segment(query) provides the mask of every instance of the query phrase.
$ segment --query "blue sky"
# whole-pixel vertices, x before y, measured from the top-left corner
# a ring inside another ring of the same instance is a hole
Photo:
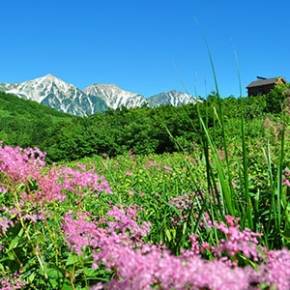
[[[234,52],[237,51],[243,88],[258,75],[267,76],[283,75],[290,80],[290,40],[289,36],[290,20],[289,14],[290,4],[288,0],[282,0],[276,3],[272,1],[188,0],[53,0],[46,1],[34,0],[2,0],[0,4],[0,82],[19,82],[51,73],[82,88],[92,83],[114,83],[128,90],[137,92],[148,96],[171,89],[184,90],[204,96],[214,88],[207,50],[203,37],[207,39],[215,63],[220,90],[223,95],[239,95],[239,86]]]

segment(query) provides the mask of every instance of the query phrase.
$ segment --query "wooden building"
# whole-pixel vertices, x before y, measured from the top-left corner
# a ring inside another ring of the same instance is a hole
[[[248,96],[252,96],[263,95],[268,93],[277,85],[281,84],[285,84],[287,83],[285,79],[282,77],[266,78],[257,76],[257,80],[256,80],[250,83],[247,87],[248,92]]]

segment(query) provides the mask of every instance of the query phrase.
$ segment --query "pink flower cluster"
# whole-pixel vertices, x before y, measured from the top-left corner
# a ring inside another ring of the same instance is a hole
[[[5,193],[3,194],[7,193],[7,191],[6,187],[5,187],[1,185],[0,186],[0,193]]]
[[[4,216],[0,216],[0,238],[1,236],[1,235],[5,234],[10,227],[13,226],[13,222],[6,217]]]
[[[286,168],[284,171],[284,175],[283,184],[287,186],[288,187],[290,187],[290,169]]]
[[[12,227],[16,218],[16,220],[21,218],[26,221],[31,221],[29,222],[35,223],[39,221],[45,220],[47,217],[44,209],[41,209],[41,212],[35,208],[28,207],[28,208],[25,207],[25,203],[23,200],[18,203],[18,207],[10,207],[4,206],[0,208],[0,212],[3,212],[7,217],[8,215],[10,219],[9,220],[6,216],[5,219],[7,220],[6,223],[7,224],[6,231],[11,225]],[[1,223],[1,215],[0,217],[0,225]]]
[[[26,182],[30,178],[34,178],[34,176],[38,174],[39,170],[45,166],[45,154],[37,148],[31,148],[23,149],[19,147],[4,146],[0,141],[0,172],[4,172],[12,179],[17,182]]]
[[[65,199],[65,191],[70,191],[81,194],[86,189],[90,191],[111,193],[112,192],[107,181],[103,176],[99,176],[92,171],[82,171],[70,168],[56,168],[52,167],[47,173],[42,172],[45,165],[45,154],[36,148],[23,149],[16,147],[4,146],[0,143],[0,171],[15,182],[20,182],[27,185],[27,189],[22,194],[22,199],[42,203],[57,200],[61,201]],[[1,186],[1,191],[7,191],[7,189]]]
[[[16,273],[11,277],[4,278],[0,277],[0,290],[14,290],[23,289],[25,286],[25,282],[20,279],[18,274]]]
[[[290,252],[285,249],[278,251],[269,251],[267,255],[267,264],[262,265],[260,271],[261,281],[262,281],[271,285],[275,285],[279,289],[290,289]]]
[[[11,281],[7,279],[4,279],[0,280],[0,290],[13,290],[24,289],[22,288],[26,285],[21,281],[15,281],[11,282]]]
[[[220,241],[219,245],[214,248],[214,253],[220,257],[224,254],[228,254],[228,256],[232,257],[238,254],[243,254],[246,258],[251,258],[255,261],[258,261],[259,256],[260,256],[257,250],[258,239],[262,234],[255,233],[248,229],[240,230],[238,226],[238,219],[231,216],[225,216],[226,223],[219,222],[221,223],[214,222],[213,226],[224,234],[226,238],[221,240]]]
[[[111,221],[107,221],[107,227],[108,225],[107,231],[111,232],[112,233],[120,233],[125,234],[126,232],[129,237],[136,239],[134,240],[140,239],[148,234],[151,226],[149,222],[145,222],[144,221],[142,225],[140,225],[136,222],[137,218],[137,208],[135,207],[131,207],[124,209],[119,208],[115,206],[110,210],[108,211],[107,216],[113,218],[113,220]]]
[[[94,266],[103,265],[115,272],[114,279],[103,285],[98,284],[91,289],[152,289],[151,286],[160,289],[252,289],[263,283],[270,286],[274,286],[281,290],[290,290],[289,260],[290,254],[288,250],[269,252],[268,258],[256,271],[250,267],[241,267],[226,262],[218,258],[209,261],[199,256],[200,250],[196,236],[191,238],[192,249],[184,251],[180,256],[174,256],[165,247],[145,243],[140,239],[145,233],[143,226],[136,223],[135,209],[130,217],[130,209],[127,218],[123,216],[126,212],[115,207],[109,212],[109,216],[115,218],[115,223],[107,222],[107,226],[91,221],[89,214],[85,213],[79,214],[74,219],[72,214],[67,214],[64,219],[63,227],[67,242],[71,249],[80,254],[85,247],[91,248],[93,252]],[[256,243],[256,234],[247,231],[240,231],[233,218],[227,217],[227,224],[216,224],[226,235],[226,239],[215,249],[217,252],[226,250],[234,254],[240,252],[255,259],[257,255],[253,248]],[[246,248],[244,242],[250,243],[250,251]]]
[[[115,207],[107,213],[107,219],[102,218],[96,223],[90,222],[91,215],[87,212],[77,214],[77,218],[75,220],[72,213],[67,213],[64,218],[63,229],[69,246],[76,252],[80,254],[85,247],[89,246],[93,248],[99,248],[101,244],[113,242],[113,244],[117,243],[121,241],[128,245],[133,243],[131,241],[137,242],[141,240],[144,236],[148,234],[150,227],[150,223],[144,223],[140,226],[136,221],[137,218],[136,213],[136,209],[132,207],[125,210]],[[112,222],[111,218],[115,218]]]
[[[87,188],[93,191],[100,192],[112,193],[110,186],[105,177],[96,175],[92,170],[90,171],[84,171],[82,172],[71,168],[63,167],[65,168],[60,168],[58,171],[58,175],[62,177],[63,180],[62,185],[63,189],[65,189],[69,191],[74,191],[78,189],[82,190],[86,188]]]
[[[178,209],[179,213],[178,215],[175,215],[171,217],[171,223],[174,227],[179,225],[183,223],[187,220],[188,216],[188,211],[193,205],[193,193],[189,193],[191,194],[183,194],[179,196],[174,197],[169,200],[169,204],[173,206],[177,209]]]
[[[90,213],[79,213],[75,220],[72,213],[67,213],[64,217],[63,230],[64,230],[68,245],[69,245],[72,250],[81,255],[82,250],[86,247],[96,247],[98,244],[98,240],[100,240],[100,237],[105,235],[105,230],[99,227],[94,223],[90,221]]]
[[[63,167],[60,168],[52,168],[45,174],[38,174],[35,179],[38,186],[38,190],[32,194],[30,193],[23,193],[22,196],[25,200],[29,200],[33,201],[44,202],[56,200],[62,201],[66,198],[65,192],[70,191],[81,195],[85,189],[94,192],[101,192],[112,193],[111,189],[107,181],[103,176],[99,176],[91,171],[85,172],[81,172],[75,169]]]

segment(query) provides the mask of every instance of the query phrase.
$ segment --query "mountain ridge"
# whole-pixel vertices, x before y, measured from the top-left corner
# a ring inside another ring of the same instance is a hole
[[[188,94],[174,90],[157,94],[147,98],[140,94],[125,90],[114,84],[94,83],[83,89],[78,88],[72,84],[65,81],[51,74],[47,75],[19,83],[0,83],[0,91],[15,95],[23,99],[33,100],[39,103],[46,105],[64,113],[68,113],[73,115],[86,116],[105,111],[109,108],[115,110],[122,107],[131,108],[144,106],[155,107],[162,105],[168,105],[177,106],[185,104],[199,102],[198,98]]]
[[[83,90],[87,95],[92,96],[97,96],[104,100],[109,108],[114,109],[121,108],[119,107],[125,106],[126,108],[130,108],[139,107],[146,104],[146,99],[142,95],[124,90],[118,86],[113,84],[98,84],[94,84],[87,87]]]

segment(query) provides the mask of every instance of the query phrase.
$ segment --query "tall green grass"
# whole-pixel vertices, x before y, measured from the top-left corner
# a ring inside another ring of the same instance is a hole
[[[225,120],[223,102],[220,96],[216,72],[212,55],[207,44],[209,58],[214,80],[217,99],[216,105],[214,105],[207,110],[205,116],[200,112],[198,104],[196,105],[200,124],[200,136],[202,147],[202,156],[200,160],[204,169],[204,179],[207,185],[203,196],[193,196],[193,205],[188,211],[188,217],[180,227],[176,229],[168,228],[164,225],[165,238],[174,244],[174,249],[177,254],[189,234],[201,231],[199,225],[206,213],[214,220],[223,220],[227,214],[239,218],[242,228],[247,227],[255,231],[260,231],[263,235],[263,241],[270,249],[289,245],[290,230],[289,199],[286,194],[286,189],[283,185],[283,171],[286,166],[285,159],[285,129],[288,122],[283,122],[280,138],[279,152],[275,152],[275,164],[273,164],[272,151],[270,147],[270,140],[265,141],[261,131],[261,146],[257,155],[264,154],[264,161],[258,161],[263,162],[267,169],[267,176],[265,182],[269,187],[261,192],[254,183],[259,183],[259,176],[252,173],[249,164],[256,160],[249,156],[247,129],[248,124],[243,117],[240,121],[240,140],[234,140],[241,153],[236,157],[231,151]],[[215,128],[221,131],[222,148],[216,146],[212,132]],[[195,189],[201,191],[198,185],[198,181],[190,163],[185,166],[190,173]],[[165,125],[165,129],[180,151],[186,152],[178,141]],[[213,128],[209,128],[208,124],[209,114],[214,114],[216,122]],[[241,78],[238,67],[238,74],[240,93],[242,95],[241,84]],[[238,163],[238,173],[233,171],[232,164]],[[224,155],[222,159],[220,155],[220,149]],[[238,182],[238,186],[233,185]],[[165,216],[170,215],[166,212]]]

